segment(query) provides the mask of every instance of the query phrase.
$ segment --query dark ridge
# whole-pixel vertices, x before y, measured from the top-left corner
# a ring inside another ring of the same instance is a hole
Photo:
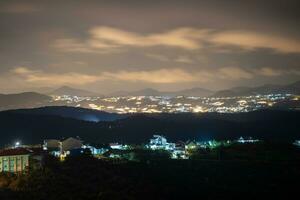
[[[16,111],[8,111],[0,112],[0,119],[1,123],[0,128],[0,145],[2,146],[18,139],[23,141],[23,143],[41,143],[44,139],[74,136],[79,136],[87,142],[92,143],[126,142],[129,143],[147,143],[150,137],[154,134],[161,134],[166,136],[169,140],[173,141],[193,139],[199,140],[218,139],[236,139],[241,136],[251,136],[255,138],[279,141],[286,141],[290,142],[300,138],[299,126],[300,112],[292,111],[284,111],[265,110],[246,113],[227,114],[209,113],[200,115],[187,113],[177,114],[140,114],[109,122],[102,121],[97,123],[84,121],[60,116],[27,113],[19,113]]]
[[[213,95],[211,96],[218,97],[222,97],[241,96],[246,96],[255,95],[262,94],[260,95],[267,94],[272,94],[270,93],[277,94],[300,94],[300,81],[299,81],[286,85],[276,85],[268,84],[256,87],[237,87],[225,90],[222,90],[217,92]]]
[[[19,113],[27,114],[44,115],[51,115],[64,117],[77,119],[80,120],[97,122],[100,121],[113,121],[115,120],[124,118],[128,116],[124,114],[122,115],[114,113],[107,113],[107,112],[90,109],[83,108],[79,107],[61,106],[46,106],[48,107],[43,107],[31,109],[25,109],[11,110],[8,112]]]
[[[41,106],[45,105],[49,103],[51,99],[49,96],[33,92],[24,92],[26,93],[12,94],[1,94],[0,97],[0,110],[16,109],[21,108],[29,108]]]

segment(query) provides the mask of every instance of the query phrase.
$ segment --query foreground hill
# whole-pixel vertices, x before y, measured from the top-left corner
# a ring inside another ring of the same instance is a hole
[[[98,122],[101,121],[112,121],[124,118],[129,115],[122,115],[113,113],[109,113],[101,111],[96,110],[77,107],[59,106],[49,106],[47,107],[43,107],[31,109],[24,109],[12,110],[8,112],[15,113],[23,114],[38,115],[47,115],[56,116],[75,119],[86,121]]]
[[[174,114],[136,115],[110,122],[90,122],[58,116],[52,115],[22,113],[8,111],[0,112],[0,133],[0,146],[10,143],[18,139],[26,143],[41,143],[44,139],[74,136],[79,136],[87,142],[94,143],[122,142],[137,143],[147,143],[153,134],[162,134],[172,141],[194,139],[198,140],[219,139],[235,139],[241,136],[250,136],[261,139],[285,141],[292,141],[300,138],[299,125],[300,112],[284,111],[276,111],[267,110],[257,112],[230,114],[220,114],[212,113],[199,115],[193,114]]]
[[[0,110],[16,109],[23,108],[30,108],[43,106],[49,104],[51,97],[41,94],[33,92],[24,92],[26,93],[12,94],[0,94]]]

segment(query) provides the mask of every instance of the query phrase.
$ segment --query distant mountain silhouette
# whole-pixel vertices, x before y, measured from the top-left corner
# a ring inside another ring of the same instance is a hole
[[[86,90],[78,89],[66,86],[63,86],[49,93],[51,95],[63,95],[80,96],[103,96],[103,95],[95,93],[95,92],[88,91]]]
[[[12,94],[0,94],[0,110],[16,109],[21,108],[29,108],[38,107],[46,105],[50,102],[51,98],[51,97],[41,94],[33,92],[24,92],[26,93]]]
[[[150,88],[146,88],[141,90],[130,92],[129,93],[130,96],[157,96],[161,94],[161,92],[157,90]]]
[[[144,89],[130,92],[126,91],[120,91],[112,93],[108,96],[172,96],[170,97],[179,96],[197,96],[202,97],[209,96],[213,94],[213,91],[201,88],[194,88],[176,91],[160,91],[150,88],[146,88]]]
[[[171,141],[194,139],[198,140],[221,139],[236,139],[241,136],[250,136],[260,139],[292,142],[294,140],[300,138],[299,125],[300,112],[292,111],[283,111],[265,110],[247,113],[225,114],[210,113],[200,114],[185,113],[179,114],[144,114],[132,115],[126,118],[109,122],[89,122],[80,120],[57,116],[26,112],[6,111],[0,112],[0,120],[1,124],[0,129],[0,146],[10,143],[18,139],[26,143],[41,143],[44,139],[80,136],[85,141],[91,143],[125,142],[132,143],[147,143],[153,134],[160,134],[164,135]]]
[[[201,88],[195,88],[177,91],[168,92],[160,91],[150,88],[145,89],[131,92],[122,91],[114,93],[109,96],[168,96],[172,97],[177,96],[182,96],[215,97],[245,96],[263,94],[279,93],[284,94],[293,94],[300,95],[300,81],[294,83],[286,85],[265,85],[257,87],[238,87],[232,88],[228,90],[222,90],[215,93],[209,90]],[[25,108],[33,108],[47,106],[63,106],[67,103],[62,101],[53,102],[51,97],[46,95],[34,92],[24,92],[26,93],[12,94],[0,94],[0,110],[18,109]],[[83,96],[93,96],[104,97],[100,95],[93,92],[63,86],[50,93],[53,95],[60,95]],[[296,102],[290,101],[292,102],[286,102],[280,106],[278,104],[274,107],[282,109],[284,108],[288,109],[288,105],[292,105],[290,106],[297,109],[299,106],[294,103]],[[67,104],[70,106],[77,106],[77,104]],[[88,102],[82,102],[81,107],[84,103]]]
[[[285,85],[277,85],[267,84],[262,86],[254,87],[237,87],[225,90],[223,90],[219,91],[212,95],[212,96],[217,97],[221,97],[240,96],[244,96],[255,95],[262,94],[260,95],[267,94],[272,94],[270,93],[276,94],[278,93],[283,94],[300,94],[300,80],[296,82],[291,84]]]
[[[130,92],[128,91],[120,91],[112,93],[108,96],[172,96],[170,97],[179,96],[186,96],[209,97],[209,96],[216,97],[220,97],[243,96],[247,96],[252,95],[277,93],[284,94],[300,94],[300,81],[291,84],[285,85],[280,85],[266,84],[261,86],[255,87],[235,87],[230,89],[222,90],[215,92],[206,89],[200,88],[194,88],[176,91],[159,91],[151,88],[147,88],[140,90]]]
[[[50,107],[43,107],[32,109],[24,109],[12,110],[8,112],[15,113],[23,114],[38,115],[50,115],[63,117],[76,119],[86,121],[98,122],[101,121],[112,121],[124,118],[130,115],[128,115],[123,114],[123,115],[113,113],[109,113],[101,111],[77,107],[59,106],[52,106]]]
[[[187,89],[176,92],[178,96],[179,95],[190,96],[207,97],[213,94],[214,93],[213,91],[201,88],[190,88],[192,89]]]
[[[271,107],[272,109],[281,110],[299,110],[300,112],[300,101],[298,100],[290,99],[286,99],[281,101],[280,101],[275,104]]]

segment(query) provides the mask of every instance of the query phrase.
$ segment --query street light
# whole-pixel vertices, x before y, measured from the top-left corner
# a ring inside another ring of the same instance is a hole
[[[16,143],[15,141],[15,148],[16,148],[20,147],[20,143],[21,144],[18,140]]]

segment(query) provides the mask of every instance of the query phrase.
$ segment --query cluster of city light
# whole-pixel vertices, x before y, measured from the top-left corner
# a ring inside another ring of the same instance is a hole
[[[287,99],[295,99],[291,94],[269,94],[267,95],[237,96],[231,97],[195,97],[191,96],[189,97],[179,96],[175,97],[161,96],[139,96],[117,97],[109,97],[105,98],[97,97],[82,97],[66,95],[58,96],[53,96],[53,103],[56,104],[62,105],[66,104],[72,106],[77,106],[109,112],[120,113],[170,113],[191,112],[195,113],[208,112],[232,113],[237,112],[247,112],[263,108],[271,107],[278,102]]]

